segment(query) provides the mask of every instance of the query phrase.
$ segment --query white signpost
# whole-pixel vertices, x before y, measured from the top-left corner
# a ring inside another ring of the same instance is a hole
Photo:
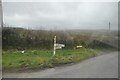
[[[56,35],[54,38],[54,46],[53,57],[55,55],[56,51],[56,46],[55,48],[56,44]]]
[[[66,46],[64,44],[60,44],[56,43],[56,35],[54,38],[54,48],[53,55],[54,57],[56,53],[56,49],[63,49],[61,48]]]

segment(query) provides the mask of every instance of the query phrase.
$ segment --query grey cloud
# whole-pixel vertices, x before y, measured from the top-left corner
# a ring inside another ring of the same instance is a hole
[[[118,25],[117,27],[118,10],[117,2],[96,2],[5,2],[3,3],[4,15],[4,22],[10,25],[17,26],[15,27],[20,26],[24,27],[26,26],[30,26],[30,28],[37,28],[34,26],[42,26],[46,29],[52,29],[55,27],[57,27],[59,29],[107,29],[108,27],[108,22],[110,21],[112,25],[113,28],[114,26],[114,29],[117,29]]]

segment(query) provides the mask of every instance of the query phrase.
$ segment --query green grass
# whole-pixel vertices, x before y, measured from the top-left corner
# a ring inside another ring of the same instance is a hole
[[[53,51],[51,50],[31,50],[25,51],[25,53],[23,54],[19,51],[3,51],[2,58],[3,58],[2,63],[3,70],[7,70],[8,71],[13,70],[20,71],[18,70],[33,69],[38,69],[38,68],[40,69],[49,68],[53,67],[57,65],[64,64],[68,63],[81,61],[87,58],[93,57],[97,55],[97,51],[99,50],[90,49],[89,47],[89,49],[81,48],[82,49],[70,50],[58,50],[57,49],[56,54],[57,55],[53,56]]]

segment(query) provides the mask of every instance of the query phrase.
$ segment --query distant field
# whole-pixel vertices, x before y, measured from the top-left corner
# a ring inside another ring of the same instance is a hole
[[[25,51],[25,53],[23,54],[19,51],[3,51],[2,57],[3,59],[2,63],[3,71],[17,71],[29,69],[40,69],[49,68],[53,67],[57,65],[70,63],[75,62],[81,61],[87,58],[93,57],[97,55],[98,50],[87,48],[88,49],[84,48],[80,48],[82,49],[64,50],[57,50],[57,51],[55,56],[53,56],[53,51],[51,50],[29,50]]]

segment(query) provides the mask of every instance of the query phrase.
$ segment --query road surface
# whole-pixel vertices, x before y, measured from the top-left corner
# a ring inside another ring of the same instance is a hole
[[[34,72],[17,73],[3,73],[3,77],[6,78],[117,78],[118,76],[118,52],[112,52],[110,53],[101,55],[87,60],[83,61],[79,63],[71,64],[60,67],[57,67],[45,70]]]

